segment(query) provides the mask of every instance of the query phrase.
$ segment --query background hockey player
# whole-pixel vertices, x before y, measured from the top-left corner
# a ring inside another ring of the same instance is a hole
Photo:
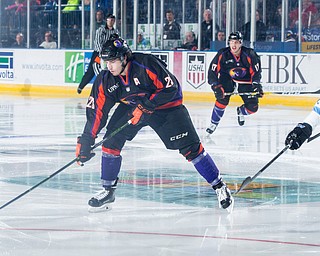
[[[206,130],[210,135],[214,132],[223,116],[225,110],[229,103],[231,95],[224,94],[236,92],[240,94],[243,93],[257,93],[252,95],[240,95],[244,103],[244,104],[237,108],[238,122],[241,127],[245,122],[244,116],[252,114],[258,111],[258,98],[263,96],[263,90],[260,83],[261,77],[261,70],[260,59],[256,52],[253,49],[242,46],[242,36],[240,32],[232,32],[228,38],[228,47],[220,49],[211,62],[209,67],[208,76],[208,82],[211,86],[216,98],[216,101],[212,113],[210,126]]]
[[[157,133],[167,148],[179,151],[188,161],[192,162],[198,172],[203,176],[216,192],[220,207],[232,209],[233,201],[230,191],[222,180],[218,169],[210,156],[203,148],[186,108],[182,103],[182,93],[180,85],[175,76],[166,69],[166,65],[152,54],[133,53],[123,39],[115,35],[107,43],[101,55],[102,60],[106,61],[107,69],[102,71],[94,82],[88,102],[86,111],[87,119],[83,133],[78,139],[76,154],[80,162],[85,162],[95,155],[90,149],[95,144],[95,139],[101,130],[107,124],[106,136],[130,120],[131,124],[103,143],[102,154],[101,175],[103,190],[91,198],[88,203],[93,211],[104,208],[115,200],[115,191],[122,160],[121,151],[127,140],[132,140],[141,128],[148,125]],[[117,102],[117,106],[107,125],[108,115]]]
[[[82,79],[77,89],[78,94],[81,94],[82,91],[85,86],[91,81],[94,76],[99,74],[101,70],[100,58],[100,54],[102,49],[102,46],[109,40],[111,35],[115,33],[119,33],[117,29],[114,28],[115,18],[114,14],[109,14],[106,19],[106,25],[104,26],[100,26],[96,31],[94,43],[94,50],[89,64],[87,70],[82,78]]]
[[[314,106],[313,109],[305,119],[302,123],[298,123],[298,124],[287,136],[285,141],[285,145],[287,145],[291,144],[290,148],[288,149],[295,150],[299,148],[300,148],[303,143],[311,136],[312,132],[316,126],[320,124],[320,99],[319,99]]]

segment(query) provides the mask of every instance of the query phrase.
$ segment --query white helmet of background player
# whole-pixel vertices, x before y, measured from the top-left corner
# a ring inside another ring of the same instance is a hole
[[[236,40],[240,42],[242,45],[243,38],[242,33],[238,31],[234,32],[230,33],[230,34],[228,38],[228,44],[230,40]]]

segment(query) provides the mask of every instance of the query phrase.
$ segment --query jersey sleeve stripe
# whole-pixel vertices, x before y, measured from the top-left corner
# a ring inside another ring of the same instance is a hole
[[[247,58],[248,62],[250,66],[249,71],[251,76],[250,83],[252,83],[252,80],[254,79],[252,79],[255,73],[254,69],[252,67],[252,62],[250,58],[248,56]]]
[[[91,132],[94,138],[95,137],[96,137],[100,127],[102,116],[103,118],[103,112],[102,110],[105,103],[106,99],[102,83],[101,83],[99,87],[98,95],[96,103],[96,111],[92,129]]]
[[[147,69],[146,72],[150,78],[154,83],[154,84],[158,90],[160,90],[164,88],[165,87],[162,82],[158,79],[156,74]]]

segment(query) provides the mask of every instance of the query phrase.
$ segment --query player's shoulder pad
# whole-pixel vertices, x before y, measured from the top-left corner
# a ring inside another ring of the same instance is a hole
[[[136,52],[132,54],[132,59],[140,63],[145,63],[153,65],[152,64],[152,63],[156,63],[164,67],[165,69],[167,66],[167,64],[159,58],[156,56],[150,53],[146,53]],[[151,65],[147,65],[149,66]]]
[[[242,46],[242,51],[248,55],[251,56],[255,56],[259,57],[259,56],[254,49],[244,46]]]
[[[100,84],[103,79],[104,79],[106,72],[109,72],[106,70],[101,70],[101,72],[97,75],[95,81],[94,79],[94,84]]]
[[[223,47],[225,48],[220,48],[222,49],[218,50],[217,54],[220,55],[224,53],[229,51],[230,49],[230,47]]]

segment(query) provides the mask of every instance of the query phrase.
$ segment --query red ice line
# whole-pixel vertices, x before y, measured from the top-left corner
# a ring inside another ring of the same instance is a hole
[[[182,237],[203,238],[203,235],[182,234],[168,233],[143,232],[133,231],[126,231],[104,230],[88,230],[82,229],[84,230],[78,229],[62,229],[40,228],[4,228],[0,227],[0,230],[26,231],[41,231],[64,232],[84,232],[103,233],[107,232],[109,233],[122,234],[143,235],[166,236]],[[249,238],[226,237],[222,236],[212,236],[208,235],[210,236],[205,236],[205,238],[218,239],[236,240],[243,241],[249,241],[256,242],[271,243],[291,245],[309,246],[316,247],[320,247],[320,244],[301,243],[297,242],[280,241],[274,240],[255,239]]]

